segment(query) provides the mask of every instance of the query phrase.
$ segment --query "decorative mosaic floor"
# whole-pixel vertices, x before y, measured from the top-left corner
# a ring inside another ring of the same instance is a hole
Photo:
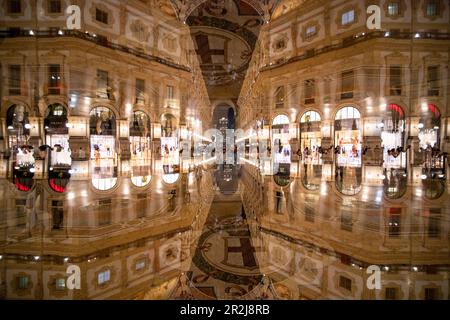
[[[228,208],[218,208],[216,205],[212,207],[208,220],[199,241],[188,276],[193,286],[207,296],[216,299],[230,299],[240,297],[246,295],[254,289],[257,285],[261,283],[262,277],[255,254],[258,249],[253,246],[248,228],[245,221],[241,218],[240,211],[240,202],[232,205],[228,204],[224,206]],[[219,211],[228,211],[228,213],[222,213]]]

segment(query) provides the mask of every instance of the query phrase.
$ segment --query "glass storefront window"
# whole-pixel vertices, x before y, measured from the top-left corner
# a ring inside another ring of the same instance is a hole
[[[358,193],[361,189],[362,175],[362,153],[360,120],[361,116],[359,110],[352,106],[346,106],[338,111],[335,117],[334,127],[335,133],[335,148],[336,158],[335,160],[336,170],[335,174],[336,178],[336,186],[339,191],[347,195],[353,195]]]
[[[380,124],[383,153],[383,178],[384,190],[386,197],[393,199],[401,198],[406,192],[407,186],[407,154],[405,148],[406,131],[405,120],[405,114],[402,107],[396,104],[389,104]]]
[[[320,149],[321,145],[321,117],[319,113],[315,111],[309,111],[304,113],[300,121],[300,147],[298,154],[301,160],[301,177],[303,185],[310,190],[317,190],[319,187],[322,175],[322,165]]]
[[[446,155],[440,150],[441,120],[441,112],[437,106],[429,103],[430,104],[423,104],[421,110],[421,115],[418,126],[419,130],[419,147],[422,158],[422,174],[421,176],[424,189],[424,194],[427,199],[438,199],[444,194],[445,190],[446,168]]]
[[[289,118],[285,115],[279,115],[274,118],[272,125],[272,148],[273,170],[273,174],[275,178],[276,183],[280,185],[284,186],[288,184],[290,178],[291,154],[291,147],[289,143],[290,137],[290,125]]]
[[[96,189],[104,191],[111,189],[117,184],[117,163],[116,140],[116,119],[114,114],[108,107],[96,107],[91,110],[90,117],[90,129],[91,161],[92,183]]]
[[[129,125],[130,131],[131,168],[131,180],[133,184],[138,187],[143,187],[149,184],[151,180],[152,174],[151,168],[152,164],[151,143],[151,129],[150,118],[143,111],[135,111],[131,117]]]
[[[173,115],[169,114],[162,115],[161,123],[162,127],[161,146],[161,151],[163,174],[163,180],[167,183],[173,183],[178,180],[178,176],[172,176],[172,174],[180,174],[180,158],[179,149],[178,126],[178,121]]]

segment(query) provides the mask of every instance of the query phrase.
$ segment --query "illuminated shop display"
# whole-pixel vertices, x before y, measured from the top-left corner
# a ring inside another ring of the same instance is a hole
[[[12,163],[13,180],[18,190],[25,192],[31,190],[33,183],[33,179],[35,171],[35,163],[34,150],[33,146],[29,145],[30,133],[31,126],[29,120],[29,112],[25,106],[21,105],[13,105],[7,110],[6,121],[8,136],[8,142],[12,157]]]
[[[424,196],[430,199],[437,199],[441,197],[445,191],[446,167],[446,156],[441,150],[440,140],[441,128],[441,113],[437,106],[433,104],[424,104],[422,106],[421,115],[418,126],[419,130],[419,145],[422,163],[422,173],[421,177],[424,188]]]
[[[117,184],[117,163],[116,140],[116,119],[114,114],[109,108],[103,107],[95,107],[90,114],[90,137],[92,183],[95,188],[103,191],[111,189]]]
[[[178,134],[178,121],[173,115],[169,114],[162,115],[161,124],[161,154],[163,174],[163,181],[169,184],[171,184],[177,181],[179,177],[180,169],[179,139]]]
[[[362,175],[362,162],[361,137],[360,120],[361,116],[359,111],[353,107],[349,106],[343,108],[338,111],[335,117],[334,127],[335,133],[335,148],[336,160],[335,158],[336,169],[335,176],[337,189],[341,192],[349,195],[358,193],[361,189]]]
[[[431,148],[435,147],[439,147],[440,143],[440,134],[441,118],[441,114],[439,110],[436,105],[432,104],[426,104],[422,106],[422,111],[418,127],[419,129],[419,134],[420,148],[423,149]]]
[[[131,165],[131,180],[134,185],[138,187],[142,187],[147,185],[151,182],[152,174],[151,133],[151,128],[150,119],[147,114],[141,111],[136,111],[131,116],[129,125],[130,135]]]
[[[382,149],[383,155],[383,176],[384,192],[387,197],[393,199],[400,198],[406,193],[407,185],[407,154],[405,144],[406,135],[405,114],[403,108],[396,104],[389,104],[387,107],[382,120],[379,126],[381,130]]]
[[[72,152],[69,144],[68,123],[68,117],[66,108],[60,104],[54,104],[47,107],[46,116],[44,120],[44,126],[46,134],[46,145],[50,147],[47,151],[49,150],[48,172],[50,187],[55,191],[61,193],[65,191],[70,178],[70,173],[72,162]]]
[[[322,175],[322,163],[320,150],[321,146],[321,118],[318,112],[314,111],[308,111],[301,117],[300,124],[300,148],[298,153],[301,160],[301,176],[303,185],[310,190],[317,190],[319,187]]]
[[[290,178],[291,154],[291,147],[289,143],[290,137],[290,131],[289,118],[285,115],[279,115],[274,118],[272,125],[272,150],[273,168],[273,172],[274,178],[277,184],[281,186],[285,186],[289,184]]]

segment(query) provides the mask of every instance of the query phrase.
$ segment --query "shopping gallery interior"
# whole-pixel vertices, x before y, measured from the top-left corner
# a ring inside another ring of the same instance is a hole
[[[450,268],[450,178],[449,169],[450,135],[450,3],[445,0],[313,0],[0,0],[0,300],[59,300],[243,300],[254,299],[281,300],[449,300]]]

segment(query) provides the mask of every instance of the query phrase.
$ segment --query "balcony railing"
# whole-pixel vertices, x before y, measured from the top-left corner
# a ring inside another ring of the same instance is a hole
[[[450,40],[450,33],[424,32],[400,32],[378,31],[363,33],[343,39],[340,43],[323,47],[319,49],[309,49],[304,54],[290,58],[279,63],[263,66],[260,71],[265,71],[280,67],[294,62],[301,61],[315,57],[322,54],[349,47],[369,40],[378,39],[385,39],[408,40],[414,39],[415,41],[424,40]]]
[[[11,38],[25,37],[30,38],[62,38],[66,37],[75,38],[91,42],[104,47],[130,54],[143,59],[156,62],[176,69],[191,72],[190,68],[170,61],[150,54],[144,53],[143,51],[135,49],[109,41],[106,37],[100,36],[79,31],[80,30],[35,30],[31,35],[29,30],[21,30],[13,29],[11,30],[0,30],[0,44],[4,39]]]

